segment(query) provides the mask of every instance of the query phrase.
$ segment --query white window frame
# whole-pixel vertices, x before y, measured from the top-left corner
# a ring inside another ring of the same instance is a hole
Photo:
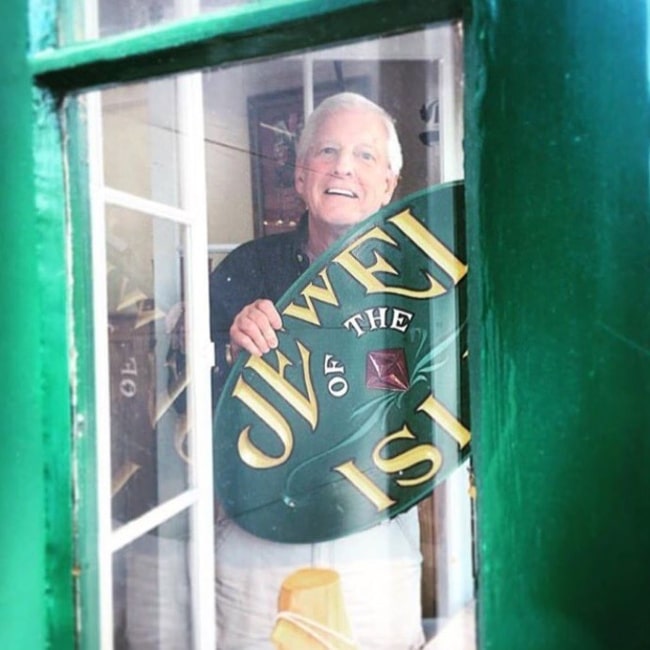
[[[189,512],[191,534],[190,553],[191,595],[194,646],[196,650],[214,650],[216,643],[214,588],[212,433],[210,374],[214,356],[209,330],[209,299],[207,272],[207,230],[202,87],[201,72],[182,74],[176,78],[181,139],[179,173],[184,206],[177,208],[112,188],[104,184],[102,141],[101,95],[96,91],[85,96],[87,103],[93,273],[93,315],[97,334],[95,342],[95,390],[97,410],[97,469],[100,650],[113,649],[113,556],[123,547],[184,511]],[[114,530],[111,519],[111,470],[110,465],[111,449],[108,340],[106,324],[108,320],[105,280],[106,274],[105,207],[110,204],[137,211],[184,226],[187,232],[184,264],[187,343],[187,369],[192,394],[188,402],[188,418],[191,423],[189,452],[190,464],[189,488],[132,521]]]

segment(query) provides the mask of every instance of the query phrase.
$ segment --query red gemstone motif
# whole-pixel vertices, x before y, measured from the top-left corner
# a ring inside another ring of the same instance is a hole
[[[409,382],[405,354],[402,348],[377,350],[368,352],[366,363],[366,388],[377,389],[405,391],[409,388]]]

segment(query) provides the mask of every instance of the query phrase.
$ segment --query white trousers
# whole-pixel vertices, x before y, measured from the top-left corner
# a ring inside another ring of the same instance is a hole
[[[297,569],[307,567],[331,568],[340,574],[344,603],[353,636],[359,650],[415,650],[422,647],[424,640],[421,622],[420,584],[422,559],[419,548],[419,527],[416,508],[407,513],[362,532],[336,540],[314,544],[284,544],[261,539],[248,533],[228,519],[219,520],[216,530],[216,584],[218,641],[218,650],[274,650],[271,638],[276,619],[278,597],[282,582]]]

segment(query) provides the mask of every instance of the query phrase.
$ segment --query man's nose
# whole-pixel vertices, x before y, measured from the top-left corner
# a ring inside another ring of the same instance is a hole
[[[351,174],[353,172],[355,160],[352,152],[345,149],[340,149],[336,158],[334,172],[342,176]]]

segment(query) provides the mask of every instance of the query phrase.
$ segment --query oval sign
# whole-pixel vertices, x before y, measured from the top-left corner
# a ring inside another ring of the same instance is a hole
[[[340,537],[369,527],[405,511],[424,498],[463,461],[469,452],[465,330],[466,284],[463,184],[454,182],[417,193],[387,207],[355,227],[312,265],[276,304],[284,320],[278,348],[259,358],[242,354],[233,367],[217,405],[214,430],[215,480],[218,499],[229,516],[245,529],[260,537],[283,542],[316,542]]]

